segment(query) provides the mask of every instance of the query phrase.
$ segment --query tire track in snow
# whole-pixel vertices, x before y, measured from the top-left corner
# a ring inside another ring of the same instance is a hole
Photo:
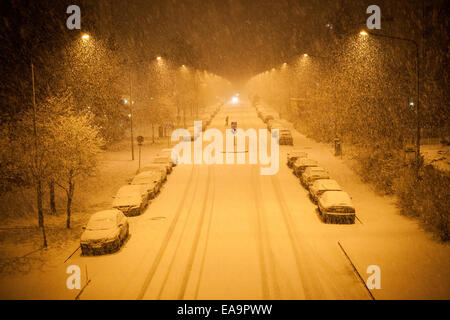
[[[261,191],[261,187],[259,182],[259,178],[256,172],[257,168],[256,166],[252,166],[251,171],[251,181],[255,206],[257,219],[257,224],[258,228],[257,232],[259,255],[260,255],[261,279],[263,290],[263,299],[278,298],[280,297],[280,291],[276,277],[275,266],[275,258],[268,238],[269,234],[267,230],[267,226],[264,209],[261,206],[262,196]],[[272,282],[272,287],[269,286],[269,282]],[[269,281],[270,278],[273,281]]]
[[[305,299],[311,299],[311,295],[308,291],[309,288],[313,288],[311,281],[311,278],[314,273],[312,269],[311,272],[305,273],[305,269],[307,268],[309,261],[302,261],[299,250],[300,243],[295,232],[293,220],[291,216],[290,211],[282,194],[281,194],[279,181],[277,180],[276,175],[271,175],[270,177],[277,200],[283,220],[285,226],[290,240],[290,244],[292,249],[297,266],[297,270],[301,280],[302,280],[303,292],[305,296]]]
[[[207,227],[206,232],[205,245],[203,250],[199,273],[197,282],[195,287],[194,296],[194,300],[198,300],[198,294],[202,278],[205,263],[207,250],[208,248],[210,231],[211,227],[214,210],[215,188],[215,176],[213,173],[212,184],[212,193],[213,191],[212,197],[213,201],[209,212],[209,218]]]
[[[198,176],[196,180],[195,178],[195,184],[191,200],[190,200],[188,208],[186,212],[186,218],[183,225],[181,232],[181,234],[177,242],[177,244],[174,252],[171,258],[171,260],[166,272],[163,282],[160,287],[157,298],[155,299],[160,300],[165,287],[168,280],[173,267],[182,242],[185,238],[184,239],[185,232],[187,229],[187,227],[189,219],[197,192],[198,188],[199,180]]]
[[[145,279],[137,298],[138,300],[142,300],[154,276],[163,256],[172,236],[182,211],[184,203],[187,197],[188,192],[195,173],[198,175],[198,169],[194,166],[193,166],[189,177],[186,183],[186,187],[183,193],[183,196],[178,207],[173,220],[172,221],[164,239],[148,273]]]

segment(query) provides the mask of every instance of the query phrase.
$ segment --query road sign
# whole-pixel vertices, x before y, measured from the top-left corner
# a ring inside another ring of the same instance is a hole
[[[137,139],[138,145],[142,145],[142,144],[144,141],[144,137],[142,136],[138,136]]]

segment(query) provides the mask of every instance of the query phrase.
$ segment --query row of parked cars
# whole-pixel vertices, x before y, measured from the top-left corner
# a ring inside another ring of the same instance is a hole
[[[140,215],[144,212],[151,200],[157,196],[163,185],[167,180],[167,175],[171,173],[173,168],[177,163],[177,159],[172,159],[171,149],[163,149],[153,158],[151,162],[140,169],[127,185],[120,187],[115,196],[112,205],[112,209],[101,211],[93,214],[90,218],[81,236],[80,242],[81,250],[83,255],[93,255],[113,252],[118,251],[129,235],[129,225],[127,217]]]
[[[329,173],[325,168],[321,167],[317,161],[309,158],[306,152],[295,149],[287,153],[287,165],[292,169],[294,174],[299,178],[301,183],[309,192],[310,198],[318,207],[319,213],[325,223],[332,223],[353,224],[356,218],[355,209],[350,196],[345,192],[335,180],[331,179]],[[293,145],[293,140],[290,130],[286,129],[288,125],[287,121],[278,119],[275,112],[258,104],[255,104],[258,116],[267,126],[268,130],[278,129],[280,133],[279,144],[286,144]]]
[[[223,103],[218,103],[218,104],[205,108],[204,113],[198,117],[199,118],[194,121],[202,121],[202,130],[200,131],[205,131],[210,124],[212,120],[219,111]],[[200,133],[201,132],[196,132],[194,126],[191,126],[186,129],[189,131],[190,137],[186,137],[185,140],[189,140],[193,141],[197,139]]]
[[[330,223],[353,224],[355,221],[355,209],[352,203],[351,197],[343,190],[337,182],[331,178],[327,170],[319,165],[317,161],[309,158],[306,152],[294,150],[287,154],[287,165],[292,169],[294,174],[300,179],[301,183],[309,192],[310,197],[313,202],[318,205],[319,213],[325,223]]]
[[[121,187],[113,198],[112,209],[101,211],[93,214],[90,218],[81,236],[80,243],[81,250],[83,255],[94,255],[114,252],[119,250],[129,236],[129,228],[128,217],[140,215],[144,212],[148,205],[159,193],[163,185],[167,181],[167,177],[178,163],[178,159],[172,155],[172,149],[163,149],[152,159],[150,163],[144,165],[130,181],[128,184]],[[215,106],[207,109],[208,117],[204,116],[199,120],[203,120],[203,129],[207,126],[215,115],[219,111],[221,104]],[[190,137],[195,137],[192,133]]]
[[[274,111],[256,104],[255,106],[257,113],[258,117],[266,124],[268,130],[272,132],[272,129],[279,129],[279,145],[293,145],[293,138],[291,132],[287,127],[288,125],[287,121],[279,119]]]

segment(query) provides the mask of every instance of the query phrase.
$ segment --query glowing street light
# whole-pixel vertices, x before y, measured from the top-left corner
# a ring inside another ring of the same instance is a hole
[[[161,56],[157,56],[156,59],[158,61],[160,61],[162,59]]]
[[[90,35],[85,33],[84,33],[81,38],[84,40],[89,40],[90,39]]]
[[[306,53],[304,53],[303,56],[306,57],[309,55]]]
[[[369,35],[366,31],[362,30],[359,34],[364,37],[368,36]]]

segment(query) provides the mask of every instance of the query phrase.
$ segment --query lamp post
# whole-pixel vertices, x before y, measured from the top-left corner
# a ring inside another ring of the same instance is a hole
[[[420,166],[420,152],[421,130],[421,121],[420,98],[420,67],[419,52],[419,48],[418,44],[415,40],[401,37],[393,36],[377,33],[367,32],[363,30],[359,34],[364,37],[371,36],[386,38],[408,42],[413,43],[415,48],[416,54],[416,62],[417,84],[417,97],[416,120],[417,129],[416,138],[416,154],[417,170]]]
[[[34,160],[33,158],[35,168],[33,169],[37,170],[38,164],[38,144],[37,117],[36,95],[35,76],[35,67],[33,61],[33,47],[31,51],[30,63],[31,69],[32,91],[33,118],[33,127],[34,149]],[[46,248],[47,246],[47,242],[44,224],[44,219],[42,205],[42,181],[40,176],[36,173],[36,186],[38,206],[38,215],[39,225],[42,229],[43,239],[43,247]],[[81,36],[81,40],[85,41],[89,40],[90,36],[86,33]],[[49,42],[44,42],[38,43],[38,46],[44,44],[54,43],[56,41],[51,41]]]

